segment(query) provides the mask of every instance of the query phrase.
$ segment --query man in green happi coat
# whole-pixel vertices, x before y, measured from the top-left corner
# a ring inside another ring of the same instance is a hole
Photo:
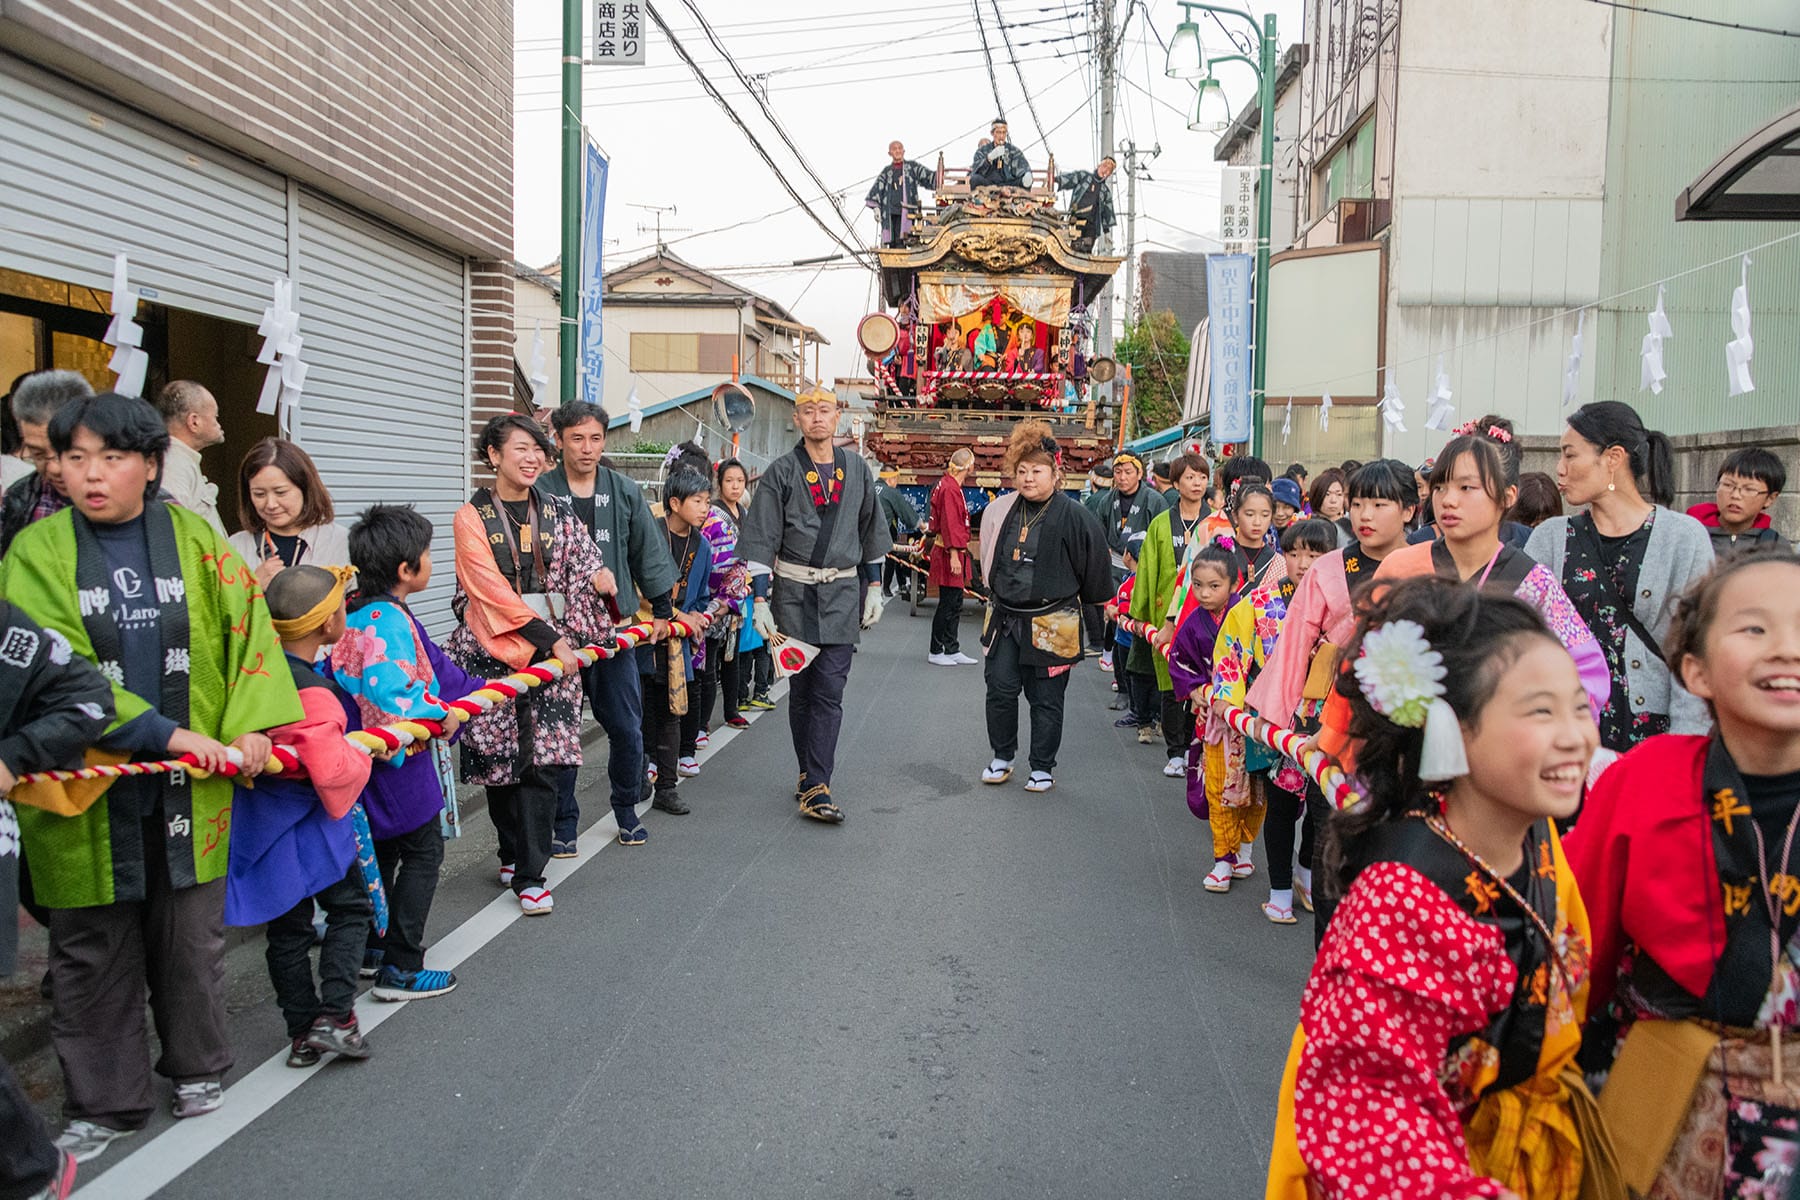
[[[48,435],[68,486],[72,506],[23,530],[0,563],[0,594],[66,643],[69,652],[93,663],[111,684],[117,716],[94,752],[107,760],[159,761],[191,754],[202,769],[82,784],[34,785],[15,791],[34,897],[50,910],[53,1041],[64,1070],[68,1126],[58,1143],[83,1162],[148,1122],[154,1101],[142,1000],[148,990],[162,1052],[155,1069],[175,1082],[174,1116],[201,1116],[222,1104],[220,1079],[232,1062],[223,998],[223,905],[232,798],[232,781],[215,774],[237,751],[249,776],[268,762],[271,741],[259,731],[301,719],[301,706],[253,574],[202,517],[154,498],[169,439],[162,421],[146,401],[110,393],[70,402],[52,420]]]

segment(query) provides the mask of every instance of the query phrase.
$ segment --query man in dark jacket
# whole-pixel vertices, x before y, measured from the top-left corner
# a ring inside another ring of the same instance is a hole
[[[85,750],[100,739],[115,713],[110,685],[93,665],[73,654],[67,640],[42,628],[21,611],[0,600],[0,798],[12,791],[18,777],[33,771],[79,767]],[[0,1059],[0,1195],[67,1194],[76,1170],[73,1155],[57,1146],[9,1067]],[[10,804],[0,801],[0,978],[11,973],[16,965],[19,827]]]
[[[22,456],[31,461],[37,470],[8,487],[0,504],[0,554],[4,554],[20,529],[69,505],[70,501],[62,484],[59,462],[51,450],[47,428],[52,417],[69,401],[94,394],[86,379],[74,371],[44,371],[27,377],[12,395],[13,412],[20,431]]]
[[[997,186],[1025,189],[1032,186],[1032,171],[1022,150],[1008,140],[1007,122],[1001,118],[995,120],[991,126],[990,139],[979,144],[970,169],[969,181],[970,187]]]
[[[934,190],[936,183],[935,173],[919,163],[905,159],[904,145],[896,139],[887,146],[890,160],[875,177],[865,203],[876,212],[883,247],[898,245],[921,209],[920,190]]]
[[[1109,180],[1116,168],[1116,162],[1110,155],[1101,160],[1094,171],[1078,170],[1058,173],[1055,184],[1057,191],[1070,191],[1069,214],[1076,227],[1075,248],[1082,253],[1090,252],[1099,238],[1115,225],[1115,215]]]
[[[600,463],[605,447],[608,416],[599,405],[577,401],[563,405],[552,416],[552,426],[562,459],[561,465],[538,478],[536,485],[548,494],[569,497],[578,517],[586,523],[617,586],[616,599],[622,621],[629,624],[639,611],[640,595],[648,600],[657,641],[667,636],[676,571],[663,535],[635,482]],[[635,655],[625,654],[591,664],[583,673],[583,685],[595,717],[607,733],[612,804],[619,811],[635,806],[641,795],[645,773],[642,733],[642,695]],[[580,811],[574,793],[575,772],[565,772],[552,841],[553,857],[575,856]]]
[[[913,573],[901,566],[895,559],[902,554],[901,547],[913,540],[920,528],[920,515],[911,500],[888,480],[877,474],[875,485],[878,501],[883,511],[896,549],[885,561],[883,571],[883,596],[893,596],[897,577],[901,593],[909,595]]]

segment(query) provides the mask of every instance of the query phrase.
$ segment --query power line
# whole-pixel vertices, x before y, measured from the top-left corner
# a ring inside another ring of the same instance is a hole
[[[1629,12],[1668,17],[1705,25],[1800,39],[1800,31],[1758,26],[1660,9],[1614,0],[1589,0],[1604,6]]]
[[[833,209],[865,255],[869,249],[855,230],[853,221],[844,213],[840,199],[829,190],[817,171],[782,124],[765,97],[752,86],[749,79],[731,56],[698,8],[694,0],[682,0],[684,5],[701,25],[713,47],[723,56],[740,82],[751,94],[764,116],[798,161],[810,179],[831,199]]]
[[[743,134],[783,187],[814,222],[837,244],[854,255],[861,256],[865,251],[846,242],[814,212],[808,203],[794,187],[766,149],[675,37],[653,4],[645,3],[645,10],[661,31],[677,54],[687,63],[702,86]]]
[[[1001,35],[1007,51],[1008,57],[1020,85],[1027,109],[1035,127],[1039,133],[1039,144],[1049,156],[1050,150],[1041,120],[1037,114],[1031,90],[1027,85],[1006,24],[1001,17],[998,0],[990,0]]]
[[[995,104],[995,121],[1000,119],[1004,116],[1005,107],[999,91],[996,73],[979,0],[971,0],[977,30]]]

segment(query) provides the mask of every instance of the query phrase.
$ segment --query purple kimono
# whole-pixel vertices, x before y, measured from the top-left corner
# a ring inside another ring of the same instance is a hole
[[[364,725],[383,724],[402,719],[441,719],[448,713],[441,702],[463,698],[486,682],[462,669],[435,644],[406,605],[385,595],[359,600],[350,613],[345,636],[332,647],[331,670],[334,681],[355,700]],[[373,837],[382,841],[410,833],[439,817],[446,799],[431,752],[424,750],[375,764],[364,800]]]
[[[1175,696],[1184,702],[1211,684],[1214,651],[1224,617],[1239,600],[1234,592],[1218,615],[1197,606],[1181,625],[1170,648],[1169,671]],[[1203,764],[1205,739],[1197,735],[1187,747],[1187,803],[1196,817],[1203,820],[1208,817]]]

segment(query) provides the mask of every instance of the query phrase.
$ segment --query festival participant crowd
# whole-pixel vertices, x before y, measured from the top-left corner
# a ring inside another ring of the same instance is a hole
[[[425,934],[447,839],[461,831],[458,785],[481,787],[498,838],[498,877],[528,917],[554,912],[547,863],[579,855],[583,707],[606,733],[610,820],[588,830],[634,848],[648,844],[641,809],[689,814],[679,784],[696,775],[721,701],[724,726],[745,728],[744,712],[774,709],[771,646],[804,637],[808,670],[793,681],[790,705],[800,813],[823,823],[843,821],[830,789],[843,690],[859,633],[879,619],[881,569],[892,543],[868,466],[835,443],[839,403],[829,392],[799,397],[795,453],[770,465],[747,501],[748,469],[683,443],[666,460],[659,513],[605,458],[606,412],[577,402],[553,412],[548,431],[523,414],[491,419],[476,442],[477,471],[490,477],[453,516],[455,630],[439,645],[411,607],[433,580],[433,524],[409,505],[377,504],[343,522],[311,458],[293,441],[265,437],[243,458],[236,480],[236,532],[229,535],[199,452],[224,440],[215,397],[191,380],[168,384],[152,402],[93,390],[78,373],[50,370],[20,380],[9,399],[19,432],[0,519],[0,797],[0,974],[15,967],[14,894],[49,931],[51,1035],[63,1073],[66,1127],[53,1138],[0,1063],[0,1197],[67,1196],[78,1168],[150,1121],[157,1073],[172,1081],[172,1115],[189,1120],[220,1109],[233,1057],[224,1022],[225,927],[263,927],[269,978],[287,1028],[289,1068],[370,1056],[353,1008],[363,980],[378,1001],[430,999],[457,987],[454,973],[425,966]],[[161,1057],[152,1065],[143,1002],[147,994]],[[488,682],[510,677],[516,697],[498,696]]]
[[[1569,415],[1553,477],[1527,475],[1511,422],[1488,415],[1459,428],[1433,460],[1272,469],[1254,456],[1114,457],[1077,499],[1051,426],[1021,419],[1004,455],[1006,490],[970,509],[971,458],[952,456],[901,569],[940,597],[926,656],[933,667],[982,666],[990,756],[980,780],[1040,795],[1055,788],[1071,677],[1091,657],[1109,674],[1115,725],[1155,751],[1212,844],[1191,875],[1196,896],[1247,890],[1274,926],[1310,924],[1315,953],[1281,1086],[1268,1189],[1270,1197],[1766,1197],[1786,1194],[1800,1159],[1800,992],[1800,561],[1769,523],[1785,472],[1767,451],[1741,450],[1722,465],[1715,503],[1675,512],[1671,446],[1627,405],[1608,400]],[[407,505],[379,504],[341,521],[316,467],[296,444],[265,438],[241,462],[231,537],[198,453],[222,438],[216,401],[198,383],[171,383],[152,406],[50,371],[24,380],[11,399],[29,472],[0,500],[0,785],[0,884],[49,928],[52,1035],[64,1076],[66,1128],[53,1138],[0,1064],[0,1196],[67,1196],[78,1168],[149,1122],[163,1074],[176,1118],[201,1118],[225,1103],[224,928],[261,926],[290,1068],[370,1057],[353,1007],[363,981],[389,1003],[445,995],[458,979],[425,965],[425,932],[447,838],[460,829],[459,785],[481,787],[499,841],[497,879],[528,917],[553,913],[549,861],[579,855],[583,708],[606,731],[609,818],[586,832],[646,847],[645,808],[681,816],[715,726],[771,706],[772,649],[800,654],[788,698],[799,814],[827,825],[846,819],[833,779],[846,683],[861,633],[879,620],[893,541],[920,521],[837,436],[838,401],[822,391],[797,398],[797,445],[759,473],[686,443],[669,451],[657,508],[605,459],[606,412],[588,403],[489,421],[475,447],[483,484],[453,517],[455,630],[438,645],[409,603],[432,584],[432,523]],[[958,630],[966,590],[987,606],[975,658]],[[484,683],[537,665],[533,685],[500,704]],[[430,739],[375,735],[367,753],[345,735],[411,724]],[[0,969],[11,970],[13,921],[0,923]],[[162,1057],[150,1063],[145,995]],[[78,778],[20,777],[88,765]],[[114,770],[182,758],[175,770]]]

